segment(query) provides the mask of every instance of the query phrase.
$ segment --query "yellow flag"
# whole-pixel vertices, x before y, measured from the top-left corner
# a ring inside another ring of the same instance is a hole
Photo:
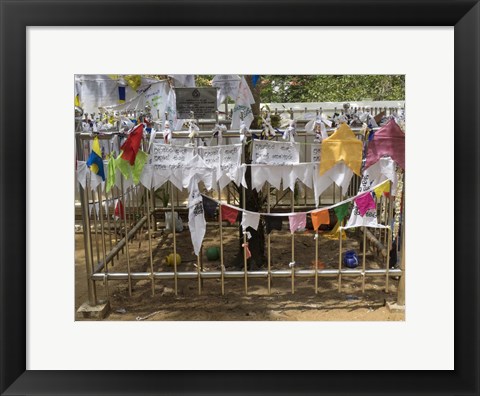
[[[319,234],[321,235],[325,238],[331,240],[338,240],[339,238],[338,231],[341,224],[340,220],[331,231]],[[346,234],[344,230],[342,230],[342,240],[346,240]]]
[[[323,140],[321,147],[320,176],[321,175],[334,166],[339,161],[343,160],[347,166],[351,168],[353,172],[360,176],[361,176],[360,172],[362,161],[362,155],[363,145],[361,141],[356,138],[354,133],[348,125],[343,122],[329,138]]]
[[[133,90],[136,90],[141,84],[141,75],[127,75],[123,77],[125,81]]]
[[[380,199],[384,192],[390,193],[390,184],[391,184],[389,180],[388,180],[386,181],[374,189],[375,194],[378,200],[379,199]]]

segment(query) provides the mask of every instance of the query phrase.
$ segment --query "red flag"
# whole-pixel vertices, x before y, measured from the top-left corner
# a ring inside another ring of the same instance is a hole
[[[238,210],[231,208],[227,206],[221,205],[221,210],[222,220],[227,220],[230,224],[234,224],[236,221],[238,214]]]
[[[118,218],[124,219],[124,208],[122,203],[119,199],[118,201],[117,199],[114,211],[114,215],[117,219]]]
[[[132,130],[127,139],[121,147],[121,149],[123,152],[121,156],[122,159],[129,161],[130,165],[134,166],[136,156],[142,142],[144,125],[141,123]]]

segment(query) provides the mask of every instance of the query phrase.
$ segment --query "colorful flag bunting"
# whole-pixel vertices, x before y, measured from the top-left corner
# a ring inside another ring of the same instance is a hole
[[[115,184],[116,179],[116,175],[115,158],[111,155],[110,158],[108,162],[108,176],[106,186],[106,192],[108,193]]]
[[[138,90],[136,89],[141,85],[142,79],[141,75],[128,75],[124,76],[124,78],[125,82],[134,90]]]
[[[136,155],[140,147],[142,141],[144,125],[142,123],[132,129],[127,139],[121,147],[121,150],[124,152],[119,156],[123,159],[129,162],[133,166],[135,161]]]
[[[318,230],[319,226],[322,224],[330,224],[330,218],[328,209],[324,209],[326,210],[321,210],[313,212],[311,212],[312,222],[314,230]]]
[[[372,210],[376,209],[376,205],[371,192],[367,192],[354,199],[357,206],[359,212],[362,217],[366,214],[368,210]]]
[[[298,213],[289,216],[289,220],[290,230],[292,234],[295,232],[306,228],[306,213]]]
[[[222,219],[227,221],[231,224],[233,224],[236,222],[238,214],[238,210],[232,208],[224,205],[221,205],[221,209]]]
[[[325,238],[331,240],[338,240],[339,238],[339,227],[341,226],[341,222],[339,221],[338,221],[334,228],[331,231],[327,232],[321,234],[323,238]],[[341,236],[342,234],[342,240],[346,240],[346,233],[342,228]]]
[[[124,207],[122,203],[122,201],[117,199],[115,202],[114,217],[117,218],[124,219],[125,215]]]
[[[124,103],[126,99],[126,87],[124,86],[119,86],[118,89],[119,98],[118,101],[120,103]]]
[[[92,144],[92,150],[90,155],[86,163],[93,173],[97,174],[97,175],[101,176],[102,180],[105,181],[105,176],[104,167],[101,150],[99,142],[98,137],[95,137]]]
[[[281,231],[282,229],[282,223],[285,218],[286,217],[280,216],[264,216],[265,225],[266,233],[270,234],[272,230],[276,230]]]
[[[213,200],[208,198],[209,197],[202,196],[203,200],[203,207],[206,214],[210,217],[214,217],[218,206],[218,204],[217,202]]]
[[[148,154],[141,150],[140,149],[137,153],[132,171],[133,180],[134,184],[138,184],[140,180],[140,177],[142,173],[142,171],[148,159]]]
[[[339,222],[341,223],[346,216],[348,212],[350,204],[348,202],[341,205],[337,206],[333,208],[338,221]]]
[[[203,240],[206,230],[206,222],[204,217],[204,213],[203,206],[201,201],[189,207],[189,221],[188,223],[195,254],[199,256]]]
[[[322,175],[337,163],[343,160],[346,165],[355,173],[360,176],[362,160],[363,145],[361,141],[357,139],[350,127],[343,122],[333,134],[322,142],[321,149],[320,175]]]
[[[126,179],[128,179],[132,174],[134,183],[138,184],[144,166],[148,159],[148,154],[139,149],[142,141],[144,125],[142,122],[131,131],[127,139],[121,147],[121,151],[115,162],[115,166],[119,169]]]
[[[255,100],[247,83],[244,77],[241,77],[240,85],[239,85],[237,97],[235,101],[235,106],[232,115],[231,128],[236,129],[240,128],[241,120],[242,112],[244,117],[243,121],[247,129],[249,128],[254,119],[253,113],[250,105],[255,103]]]
[[[244,211],[243,212],[241,224],[244,232],[249,227],[253,228],[253,229],[257,231],[260,218],[260,213],[255,213]]]
[[[389,156],[403,169],[405,169],[405,134],[393,118],[387,124],[375,132],[373,139],[368,144],[365,168],[366,169],[380,160],[381,157],[385,156]]]
[[[378,199],[380,199],[383,194],[386,193],[390,193],[390,181],[388,181],[375,188],[374,191],[377,198]]]

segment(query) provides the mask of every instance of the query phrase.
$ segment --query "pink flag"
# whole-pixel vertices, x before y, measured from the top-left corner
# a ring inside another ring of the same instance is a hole
[[[384,126],[374,133],[373,139],[368,144],[367,154],[365,168],[366,170],[372,165],[379,161],[382,156],[389,156],[403,169],[405,169],[405,134],[398,125],[394,119],[392,119]]]
[[[367,211],[371,209],[375,210],[376,209],[376,205],[371,192],[367,192],[357,197],[359,198],[355,198],[355,202],[359,211],[360,215],[363,217]]]
[[[304,229],[306,226],[306,213],[297,213],[299,214],[290,215],[289,218],[290,230],[292,234],[296,231],[299,230]]]

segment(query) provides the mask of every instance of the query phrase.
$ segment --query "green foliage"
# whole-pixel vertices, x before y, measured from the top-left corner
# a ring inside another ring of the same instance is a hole
[[[262,103],[308,102],[326,102],[349,101],[374,100],[378,101],[385,100],[405,100],[405,75],[261,75],[259,82],[261,89],[260,95]],[[210,86],[212,75],[197,76],[197,86]]]

